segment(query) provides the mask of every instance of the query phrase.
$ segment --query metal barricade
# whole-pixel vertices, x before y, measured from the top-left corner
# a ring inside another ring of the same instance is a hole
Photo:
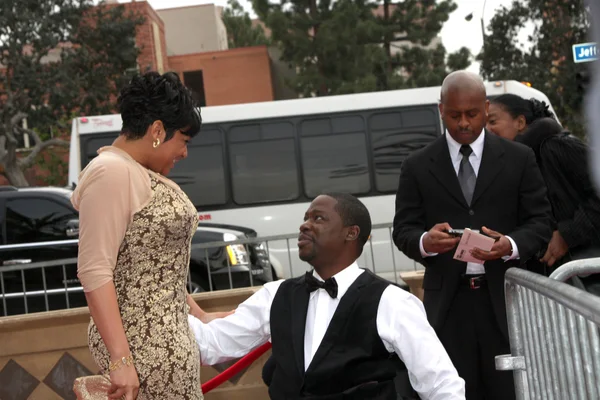
[[[558,280],[549,278],[523,269],[512,268],[507,271],[505,278],[505,290],[511,354],[496,356],[496,370],[514,371],[516,395],[518,400],[573,400],[600,399],[600,298]],[[581,268],[591,266],[591,262],[577,262],[578,264],[568,263],[555,271],[554,278],[567,279],[571,274],[588,273],[595,269]]]
[[[268,281],[299,276],[311,267],[299,259],[297,245],[298,231],[289,234],[192,243],[187,286],[190,293],[219,290],[261,285]],[[61,241],[10,245],[0,245],[0,316],[22,314],[85,306],[85,297],[76,273],[76,258],[53,259],[37,263],[31,255],[46,249],[70,247],[68,253],[77,255],[78,239]],[[422,270],[422,266],[404,256],[395,246],[392,239],[392,223],[373,225],[371,235],[358,262],[360,266],[402,286],[401,273]],[[19,257],[13,256],[17,250],[21,252]]]
[[[550,278],[556,280],[564,282],[576,276],[580,276],[583,277],[592,274],[600,274],[600,258],[589,258],[585,259],[577,260],[566,263],[555,270],[550,276]]]

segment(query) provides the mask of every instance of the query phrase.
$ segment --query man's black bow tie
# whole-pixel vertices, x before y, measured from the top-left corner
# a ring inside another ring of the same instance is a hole
[[[319,280],[313,276],[312,272],[307,272],[305,276],[305,283],[309,292],[312,292],[320,288],[321,288],[327,291],[331,298],[336,298],[337,296],[338,288],[336,280],[332,277],[328,279],[323,282]]]

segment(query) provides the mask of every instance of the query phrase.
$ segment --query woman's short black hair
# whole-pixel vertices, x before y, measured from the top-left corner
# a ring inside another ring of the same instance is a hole
[[[359,255],[362,254],[363,247],[368,241],[371,234],[372,224],[370,214],[365,205],[356,197],[350,194],[333,192],[334,193],[325,193],[324,195],[332,198],[337,201],[335,208],[338,214],[340,215],[342,222],[346,227],[355,225],[359,227],[360,230],[358,239],[359,245]]]
[[[554,114],[549,109],[549,105],[542,101],[532,98],[528,100],[516,95],[508,93],[499,96],[491,100],[491,104],[498,104],[515,119],[522,115],[525,117],[526,123],[528,125],[538,119],[547,117],[555,119]]]
[[[121,90],[118,100],[118,107],[123,122],[121,134],[130,139],[137,139],[142,138],[153,123],[160,119],[166,131],[166,141],[172,138],[177,130],[190,137],[197,135],[200,131],[202,121],[199,109],[189,89],[184,86],[176,73],[170,72],[161,75],[157,72],[152,71],[135,77]]]

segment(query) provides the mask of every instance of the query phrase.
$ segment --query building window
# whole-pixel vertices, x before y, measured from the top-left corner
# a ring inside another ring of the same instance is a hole
[[[28,149],[34,145],[33,138],[32,139],[28,133],[23,133],[21,134],[17,134],[15,135],[17,142],[17,149],[19,150],[23,150]]]
[[[293,200],[299,197],[297,161],[294,137],[294,125],[288,122],[284,123],[275,122],[232,126],[228,133],[231,172],[234,201],[239,205]]]
[[[397,191],[399,175],[402,163],[409,154],[425,146],[438,137],[439,133],[439,119],[435,106],[429,106],[425,108],[397,110],[387,112],[373,113],[368,120],[371,140],[371,146],[375,171],[375,179],[377,191],[385,193]]]
[[[356,194],[363,194],[370,191],[366,137],[363,118],[359,116],[344,116],[340,117],[312,119],[303,121],[300,126],[301,148],[305,193],[309,198],[313,198],[325,192],[335,191]]]
[[[202,70],[197,70],[195,71],[189,71],[183,73],[183,78],[185,86],[191,90],[194,97],[200,107],[206,106],[205,91],[204,87],[203,72]]]

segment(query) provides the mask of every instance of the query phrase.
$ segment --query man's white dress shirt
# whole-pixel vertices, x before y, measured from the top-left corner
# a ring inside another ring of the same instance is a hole
[[[472,150],[472,152],[469,157],[469,161],[477,177],[478,175],[483,153],[485,137],[485,129],[470,146]],[[450,157],[456,173],[458,175],[460,164],[463,156],[460,152],[461,145],[446,131],[445,135],[449,149]],[[485,274],[485,269],[483,264],[473,263],[467,263],[466,274]],[[511,255],[503,257],[505,261],[519,258],[519,253],[516,244],[512,238],[506,235],[510,242],[513,250]],[[427,232],[422,234],[420,241],[420,251],[423,258],[429,257],[438,255],[436,253],[426,253],[423,246],[423,238]],[[471,228],[469,227],[452,227],[456,229]],[[488,226],[488,228],[493,230],[495,228]]]
[[[396,353],[408,368],[410,381],[414,390],[418,392],[422,399],[439,400],[465,399],[464,379],[460,378],[444,348],[427,320],[424,308],[420,300],[408,292],[392,284],[384,290],[379,305],[376,320],[377,330],[382,341],[388,351]],[[212,365],[243,356],[271,339],[270,316],[272,302],[283,280],[267,283],[251,297],[239,305],[234,314],[222,319],[216,319],[205,325],[190,314],[189,321],[199,346],[202,365]],[[354,263],[334,276],[338,286],[338,296],[333,300],[324,289],[318,289],[310,294],[305,328],[304,345],[305,370],[307,369],[320,344],[341,299],[355,280],[365,271]],[[323,281],[314,270],[313,275],[319,280]]]

